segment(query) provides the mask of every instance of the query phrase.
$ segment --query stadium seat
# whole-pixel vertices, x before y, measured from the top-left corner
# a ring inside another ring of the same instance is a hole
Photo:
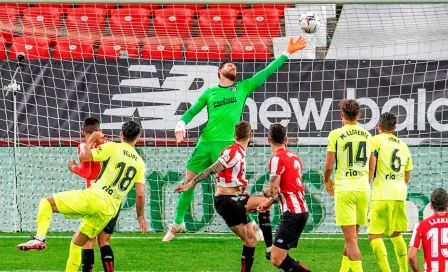
[[[112,35],[130,36],[139,37],[146,37],[149,33],[149,21],[150,11],[141,8],[137,9],[133,8],[122,8],[118,9],[111,10],[111,16],[109,20],[110,31]]]
[[[6,7],[4,8],[0,8],[0,24],[1,32],[7,34],[12,35],[15,30],[15,29],[19,15],[19,11],[15,8]]]
[[[206,7],[210,8],[214,8],[229,9],[241,10],[246,8],[249,7],[245,4],[210,4]]]
[[[33,7],[40,7],[42,11],[43,10],[50,8],[55,8],[59,9],[62,14],[66,14],[68,10],[72,8],[74,6],[71,4],[59,4],[61,3],[55,4],[48,4],[40,3],[38,4],[37,4]]]
[[[164,59],[166,60],[181,59],[183,51],[182,52],[183,43],[182,39],[178,37],[163,37],[157,36],[155,37],[149,37],[145,39],[141,54],[142,58],[149,59]]]
[[[25,59],[28,60],[42,59],[46,59],[50,58],[49,49],[49,42],[46,38],[38,37],[29,36],[25,37],[13,37],[12,45],[9,50],[9,59],[13,60],[17,60],[17,53],[22,51],[25,55]]]
[[[28,8],[28,4],[24,3],[25,4],[9,3],[0,3],[0,7],[3,9],[4,8],[12,8],[16,9],[20,12],[24,11],[23,10],[23,9]]]
[[[247,59],[264,59],[262,60],[270,59],[271,55],[269,47],[270,47],[271,43],[270,39],[255,37],[243,37],[239,38],[234,38],[231,42],[231,59],[240,59],[238,60]]]
[[[222,37],[195,37],[188,40],[186,54],[186,58],[189,59],[207,60],[212,59],[216,60],[220,59],[221,60],[226,59],[227,56],[226,47],[228,43],[226,39]]]
[[[284,9],[287,8],[291,8],[291,5],[287,4],[255,4],[251,6],[253,7],[251,8],[258,9],[258,8],[265,9],[272,9],[272,8],[276,9],[280,17],[283,17],[284,15]]]
[[[248,9],[243,11],[242,15],[241,30],[242,36],[249,36],[272,37],[277,37],[281,36],[280,20],[277,13],[277,9]]]
[[[195,16],[198,12],[198,11],[206,7],[202,4],[164,4],[164,7],[167,8],[187,9],[189,9],[193,11]]]
[[[167,8],[163,9],[155,10],[154,26],[154,30],[157,36],[167,36],[190,37],[193,29],[193,21],[194,11],[189,9],[179,8]]]
[[[70,38],[87,38],[93,40],[99,40],[101,37],[105,29],[105,21],[106,13],[104,9],[94,8],[89,9],[83,8],[74,8],[69,10],[65,22],[67,30],[67,36]]]
[[[56,59],[94,59],[93,48],[93,42],[86,40],[76,40],[64,38],[57,38],[53,53],[53,57]]]
[[[237,21],[240,10],[217,8],[212,8],[210,9],[199,10],[199,18],[198,22],[200,34],[203,36],[211,36],[231,38],[235,37],[237,34]]]
[[[23,32],[28,35],[39,36],[54,37],[58,35],[60,31],[61,25],[61,18],[62,12],[57,8],[52,8],[50,7],[43,9],[39,7],[34,7],[30,8],[27,8],[22,11],[24,15],[21,20],[23,28]]]
[[[109,15],[112,10],[117,8],[117,4],[82,4],[78,5],[78,8],[88,8],[86,9],[95,8],[104,9],[108,15]]]
[[[131,58],[138,58],[139,56],[138,39],[134,37],[115,37],[106,37],[101,40],[100,45],[97,52],[98,58],[103,59],[108,59]]]
[[[162,6],[158,4],[121,4],[119,8],[134,8],[132,9],[139,8],[146,9],[152,11],[160,8]]]
[[[4,38],[2,37],[0,37],[0,60],[2,60],[6,59],[6,53],[5,46],[6,42]]]

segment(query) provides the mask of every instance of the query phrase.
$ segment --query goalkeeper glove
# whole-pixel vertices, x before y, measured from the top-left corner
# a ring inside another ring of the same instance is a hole
[[[183,140],[186,135],[185,126],[185,122],[181,120],[179,122],[178,120],[175,130],[175,136],[178,143],[183,141]]]

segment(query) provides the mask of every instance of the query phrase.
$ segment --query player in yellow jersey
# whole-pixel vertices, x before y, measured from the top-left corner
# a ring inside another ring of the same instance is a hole
[[[70,246],[70,251],[65,271],[78,271],[81,261],[81,251],[83,246],[89,239],[97,236],[117,213],[123,199],[135,184],[137,217],[142,233],[146,233],[147,225],[144,215],[144,202],[145,164],[133,146],[139,141],[140,126],[131,120],[123,124],[120,135],[121,143],[110,142],[93,149],[91,148],[104,137],[101,132],[94,132],[86,144],[86,148],[79,154],[79,160],[83,162],[88,161],[103,162],[102,168],[97,181],[86,190],[75,190],[58,193],[41,200],[39,205],[37,217],[37,234],[28,241],[17,246],[20,250],[45,249],[45,238],[51,221],[52,213],[61,213],[67,218],[82,218],[79,230],[74,234]]]
[[[371,145],[372,136],[368,131],[357,125],[357,121],[360,117],[360,107],[357,101],[353,100],[342,100],[340,106],[342,111],[341,116],[344,126],[338,129],[331,131],[328,137],[328,143],[324,174],[324,179],[327,191],[331,195],[335,194],[335,203],[336,225],[341,226],[345,240],[345,245],[343,253],[343,259],[340,271],[345,272],[351,270],[355,272],[363,271],[361,259],[361,254],[358,245],[358,230],[359,226],[364,226],[367,222],[367,215],[370,193],[369,174],[375,170],[370,163],[373,156],[373,151]],[[333,166],[336,162],[336,171],[334,177],[334,182],[330,180],[333,170]]]
[[[410,176],[410,172],[413,168],[411,155],[408,146],[401,140],[394,135],[397,119],[392,113],[386,112],[381,115],[377,129],[380,134],[373,137],[372,142],[372,147],[375,155],[374,162],[376,161],[376,168],[372,185],[372,193],[369,216],[370,221],[368,229],[369,239],[378,263],[382,272],[391,272],[387,257],[387,252],[383,239],[384,235],[390,236],[394,247],[400,270],[400,272],[408,272],[407,251],[407,246],[401,234],[408,230],[408,223],[406,215],[406,206],[407,186]]]

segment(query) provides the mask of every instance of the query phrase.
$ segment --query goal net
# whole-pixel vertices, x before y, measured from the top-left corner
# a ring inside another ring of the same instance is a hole
[[[272,153],[266,139],[268,126],[276,121],[288,127],[289,149],[297,152],[303,161],[303,175],[310,217],[305,231],[330,233],[341,231],[335,226],[334,199],[321,187],[328,132],[341,126],[338,102],[345,98],[355,98],[363,105],[360,124],[374,133],[381,112],[391,111],[398,116],[397,134],[410,145],[415,165],[411,177],[407,204],[410,229],[429,212],[429,195],[433,189],[447,186],[448,93],[447,89],[448,55],[448,4],[292,4],[239,5],[195,4],[41,4],[35,2],[28,4],[0,4],[0,71],[3,90],[0,94],[0,202],[0,232],[35,231],[35,214],[40,198],[60,191],[85,188],[85,181],[67,170],[68,160],[77,159],[77,145],[84,140],[80,133],[83,120],[88,117],[99,118],[104,133],[117,142],[122,122],[136,120],[143,127],[142,139],[137,148],[147,164],[145,214],[152,231],[164,231],[174,218],[178,196],[172,190],[184,180],[185,165],[207,120],[207,113],[205,109],[189,123],[186,141],[178,145],[174,140],[174,128],[180,117],[208,87],[218,84],[217,69],[222,60],[232,59],[238,68],[238,80],[251,77],[283,53],[290,37],[303,36],[308,42],[307,48],[297,53],[248,98],[242,118],[251,122],[255,138],[247,153],[247,175],[250,193],[259,192],[268,179],[267,164]],[[209,178],[196,188],[194,201],[185,218],[187,230],[191,232],[229,232],[228,228],[213,206],[214,180]],[[124,202],[117,227],[118,232],[136,231],[138,227],[135,218],[135,192],[131,191]],[[313,12],[320,26],[316,33],[305,33],[301,28],[300,17],[307,12]],[[56,215],[49,231],[73,231],[79,224]],[[16,69],[17,55],[24,52],[23,67],[15,78],[20,90],[6,92]],[[278,206],[274,206],[271,213],[273,224],[278,224],[280,214]]]

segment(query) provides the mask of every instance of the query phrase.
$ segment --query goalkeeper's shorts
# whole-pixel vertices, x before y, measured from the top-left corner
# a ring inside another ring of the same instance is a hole
[[[206,142],[202,141],[197,144],[194,150],[186,164],[186,168],[194,173],[198,174],[205,170],[217,161],[222,150],[229,146],[235,142],[225,141],[220,141]]]
[[[100,232],[104,230],[106,226],[115,216],[118,213],[113,204],[99,195],[91,191],[75,190],[70,191],[66,191],[54,194],[53,197],[59,212],[69,219],[82,218],[81,224],[79,228],[80,232],[86,235],[90,238],[96,237]]]
[[[408,229],[408,222],[406,212],[406,201],[386,200],[373,200],[370,205],[368,233],[371,234],[381,234],[390,235],[395,232],[406,232]]]

